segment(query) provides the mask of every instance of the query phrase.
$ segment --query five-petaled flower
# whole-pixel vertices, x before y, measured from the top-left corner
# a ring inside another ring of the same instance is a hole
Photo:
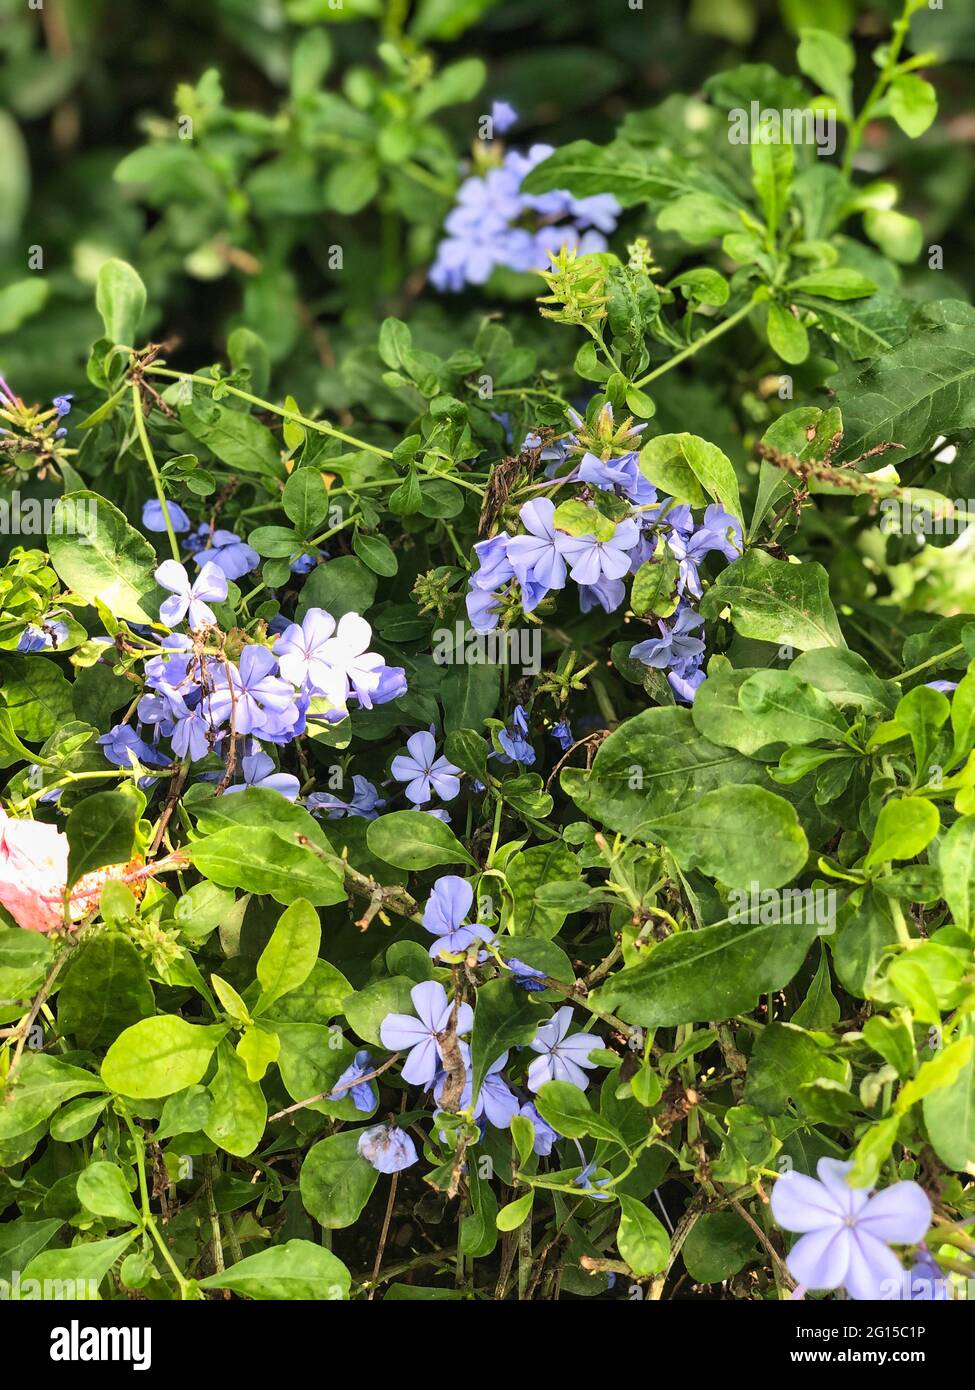
[[[603,1047],[599,1036],[583,1033],[566,1037],[572,1018],[572,1006],[566,1005],[559,1009],[550,1021],[540,1026],[535,1038],[530,1045],[532,1050],[540,1054],[530,1065],[527,1080],[528,1088],[535,1093],[549,1080],[567,1081],[585,1091],[588,1084],[584,1069],[591,1070],[596,1064],[588,1060],[591,1050]]]
[[[189,629],[194,630],[216,624],[216,618],[207,602],[222,602],[228,597],[228,579],[219,567],[210,562],[204,565],[196,579],[191,584],[186,569],[175,560],[165,560],[155,571],[155,578],[162,587],[170,590],[172,596],[160,605],[160,619],[172,628],[187,617]]]
[[[391,773],[396,780],[407,783],[404,794],[415,805],[423,805],[431,800],[434,792],[444,801],[451,800],[458,795],[460,788],[460,769],[448,761],[447,757],[437,755],[435,738],[432,732],[421,731],[411,736],[407,741],[407,754],[400,754],[394,757],[391,764]]]
[[[410,995],[417,1016],[394,1013],[386,1016],[379,1029],[382,1044],[391,1050],[410,1050],[402,1068],[403,1079],[411,1084],[428,1085],[434,1081],[442,1055],[438,1038],[449,1027],[454,1005],[448,998],[443,985],[435,981],[424,981],[411,988]],[[458,1037],[470,1032],[473,1025],[473,1009],[463,1002],[457,1008],[456,1033]]]
[[[851,1187],[846,1178],[854,1164],[824,1156],[817,1164],[818,1180],[791,1169],[775,1182],[771,1196],[772,1216],[786,1230],[802,1234],[787,1256],[788,1270],[801,1285],[814,1289],[845,1288],[853,1299],[876,1300],[903,1286],[905,1270],[890,1244],[913,1245],[922,1240],[931,1222],[931,1203],[922,1188],[914,1181],[900,1181],[874,1195],[872,1188]]]

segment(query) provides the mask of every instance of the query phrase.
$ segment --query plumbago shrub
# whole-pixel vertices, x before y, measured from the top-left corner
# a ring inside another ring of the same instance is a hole
[[[936,118],[936,95],[908,41],[911,3],[877,52],[865,104],[854,103],[854,47],[833,32],[802,30],[795,73],[750,64],[706,81],[703,98],[629,113],[612,143],[519,144],[515,112],[499,98],[430,255],[430,304],[382,322],[344,365],[342,407],[326,412],[275,375],[262,337],[238,326],[219,360],[184,368],[136,269],[116,258],[101,265],[94,301],[103,326],[78,389],[36,407],[2,380],[0,466],[9,557],[0,574],[0,1016],[2,1051],[0,1276],[28,1292],[68,1278],[106,1298],[668,1298],[696,1291],[738,1299],[963,1297],[975,1241],[975,613],[907,601],[925,542],[944,553],[970,520],[975,313],[949,275],[915,268],[923,234],[890,181],[863,182],[857,156],[867,128],[919,139]]]

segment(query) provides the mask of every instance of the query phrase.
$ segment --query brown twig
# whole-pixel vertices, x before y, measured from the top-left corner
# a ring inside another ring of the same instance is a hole
[[[308,1106],[329,1098],[333,1098],[341,1092],[374,1079],[382,1074],[392,1066],[399,1058],[401,1054],[397,1051],[380,1066],[371,1072],[363,1074],[312,1097],[296,1103],[269,1116],[268,1123],[274,1122]]]

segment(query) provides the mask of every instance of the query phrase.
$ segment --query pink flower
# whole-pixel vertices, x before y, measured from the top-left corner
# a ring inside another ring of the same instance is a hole
[[[55,827],[41,822],[10,819],[0,807],[0,903],[20,926],[28,930],[47,932],[62,925],[64,920],[62,900],[67,877],[68,849],[67,837]],[[83,877],[72,889],[71,918],[76,921],[97,906],[103,883],[114,873],[103,869]],[[115,866],[117,873],[124,866]]]

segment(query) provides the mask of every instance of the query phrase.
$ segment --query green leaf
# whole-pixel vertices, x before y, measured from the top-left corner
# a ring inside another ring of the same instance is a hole
[[[497,1230],[504,1233],[516,1230],[524,1224],[531,1212],[534,1200],[534,1192],[530,1191],[501,1208],[496,1217]]]
[[[63,1224],[60,1218],[33,1221],[22,1219],[13,1220],[0,1224],[0,1279],[10,1281],[14,1273],[27,1267],[30,1261],[46,1247]]]
[[[940,847],[938,862],[943,884],[943,892],[956,925],[969,932],[975,931],[975,814],[959,817],[948,830]]]
[[[191,861],[200,872],[221,886],[242,888],[251,893],[266,894],[287,905],[302,897],[315,907],[337,904],[346,897],[343,881],[336,868],[313,851],[271,830],[248,826],[240,826],[219,831],[193,843],[188,850]]]
[[[257,963],[257,977],[263,989],[255,1011],[259,1015],[279,998],[300,986],[311,972],[318,956],[321,937],[321,930],[317,912],[307,900],[298,897],[281,915],[269,940]]]
[[[328,514],[329,500],[322,475],[316,468],[299,468],[290,475],[282,493],[282,507],[302,537],[309,538],[318,530]]]
[[[40,656],[21,656],[0,652],[0,698],[5,702],[7,718],[16,736],[35,742],[45,740],[73,718],[72,687],[60,670],[49,658]]]
[[[894,442],[903,447],[896,451],[897,468],[930,445],[938,435],[950,435],[975,426],[975,309],[959,300],[941,300],[919,306],[903,341],[865,366],[859,363],[846,367],[830,381],[843,414],[846,430],[839,459],[854,460],[880,444]],[[863,461],[867,469],[880,467],[876,457]]]
[[[477,991],[471,1045],[472,1073],[472,1095],[477,1097],[489,1068],[505,1051],[517,1046],[524,1046],[531,1042],[543,1017],[538,1008],[530,1004],[528,996],[507,977],[503,976],[483,984]]]
[[[561,1135],[567,1138],[579,1138],[587,1135],[622,1142],[615,1128],[592,1109],[585,1092],[568,1082],[553,1080],[545,1083],[534,1098],[535,1105],[544,1120]]]
[[[679,572],[679,563],[664,543],[661,556],[645,562],[633,578],[630,601],[633,612],[641,616],[668,617],[675,611],[678,602],[677,587]]]
[[[940,1050],[933,1058],[922,1063],[916,1075],[905,1083],[895,1100],[894,1111],[896,1115],[905,1114],[912,1105],[945,1088],[951,1088],[959,1077],[967,1073],[975,1052],[975,1036],[964,1034]]]
[[[605,984],[590,995],[590,1003],[602,1011],[617,1012],[626,1022],[653,1027],[728,1018],[751,1010],[762,993],[774,993],[784,987],[799,970],[819,929],[816,924],[748,923],[724,925],[680,932],[665,939],[642,961],[610,977]]]
[[[179,421],[191,436],[206,446],[217,459],[235,471],[263,475],[269,478],[280,478],[284,473],[279,445],[270,430],[254,416],[202,396],[179,406]]]
[[[228,1269],[200,1281],[202,1289],[225,1289],[254,1300],[344,1301],[349,1298],[352,1277],[345,1265],[329,1251],[311,1241],[300,1239],[292,1239],[239,1260]]]
[[[303,586],[296,609],[296,621],[300,622],[310,607],[322,607],[337,620],[349,612],[365,614],[374,602],[377,584],[376,574],[354,556],[340,556],[316,567],[309,575]]]
[[[370,822],[367,832],[367,844],[370,851],[385,862],[399,868],[419,870],[450,864],[466,864],[476,867],[476,863],[463,847],[448,826],[441,821],[420,811],[402,811],[389,814]]]
[[[90,604],[98,600],[117,618],[140,623],[158,622],[159,606],[166,595],[154,581],[153,572],[158,563],[156,555],[148,541],[130,526],[123,514],[110,503],[93,492],[84,490],[66,494],[56,505],[48,545],[51,561],[62,582]]]
[[[207,1136],[227,1152],[238,1157],[246,1157],[258,1147],[267,1123],[267,1105],[260,1085],[250,1080],[245,1062],[227,1041],[220,1041],[217,1047],[217,1071],[208,1088],[213,1102],[204,1129]],[[201,1078],[194,1075],[193,1081],[182,1084],[192,1084]]]
[[[923,1101],[923,1116],[929,1138],[938,1156],[950,1169],[971,1173],[975,1167],[975,1049],[973,1049],[952,1080],[926,1096]],[[975,1037],[975,1019],[969,1014],[959,1025],[959,1036],[970,1041]]]
[[[621,1216],[617,1233],[617,1243],[620,1254],[635,1276],[643,1277],[658,1273],[667,1267],[670,1253],[670,1236],[658,1218],[651,1213],[643,1202],[621,1193],[619,1197]]]
[[[354,1224],[372,1193],[379,1176],[378,1171],[358,1154],[357,1145],[362,1129],[349,1129],[320,1141],[309,1150],[302,1164],[299,1183],[302,1203],[311,1216],[327,1229],[341,1229]]]
[[[893,860],[913,859],[923,851],[940,829],[940,816],[937,808],[932,802],[920,797],[901,797],[885,802],[881,808],[874,831],[871,848],[864,862],[864,867],[868,870]]]
[[[132,796],[116,791],[103,791],[86,797],[67,819],[66,834],[69,846],[67,884],[71,886],[84,875],[107,865],[127,864],[132,853],[138,805]]]
[[[370,570],[383,577],[393,577],[398,571],[398,559],[394,550],[382,536],[369,534],[356,530],[352,542],[354,552]]]
[[[759,786],[724,786],[707,793],[686,809],[656,819],[648,826],[654,836],[664,842],[685,868],[696,867],[731,888],[744,888],[752,885],[764,889],[774,889],[792,880],[805,866],[809,846],[794,807],[782,797]]]
[[[910,138],[915,139],[923,135],[936,118],[938,109],[937,93],[932,84],[914,73],[902,73],[895,77],[887,91],[891,114],[898,125]]]
[[[809,295],[825,297],[832,300],[848,300],[866,297],[877,291],[877,285],[867,277],[859,272],[850,268],[837,266],[807,274],[791,282],[789,288],[790,292],[802,292]]]
[[[351,1028],[365,1042],[381,1047],[380,1028],[383,1019],[390,1013],[412,1014],[413,1008],[410,994],[414,981],[404,976],[393,976],[372,983],[349,995],[344,1001],[343,1010]]]
[[[807,331],[800,319],[791,313],[788,308],[774,300],[768,307],[767,331],[769,343],[772,348],[783,361],[789,364],[800,364],[806,360],[809,354],[809,340]]]
[[[174,1015],[160,1015],[142,1021],[125,1030],[109,1048],[101,1067],[102,1080],[116,1093],[137,1099],[164,1097],[200,1081],[207,1070],[214,1050],[226,1031],[226,1027],[193,1025]]]
[[[34,1257],[21,1273],[21,1287],[29,1280],[37,1280],[42,1287],[46,1281],[72,1281],[75,1287],[82,1287],[89,1281],[100,1282],[136,1237],[137,1232],[133,1231],[113,1238],[86,1242],[64,1249],[46,1250]]]
[[[326,851],[331,848],[320,823],[303,807],[283,799],[278,792],[258,787],[248,787],[238,793],[230,796],[225,795],[198,802],[193,808],[198,830],[207,835],[233,827],[273,828],[276,834],[295,843],[299,836]]]
[[[97,1161],[89,1164],[78,1176],[77,1187],[78,1198],[88,1210],[115,1223],[139,1224],[140,1217],[131,1197],[126,1179],[120,1167],[113,1162]]]
[[[495,713],[500,695],[500,667],[493,665],[461,662],[448,667],[443,677],[439,693],[445,709],[444,730],[448,734],[457,729],[464,728],[479,730],[483,725],[483,721]]]
[[[10,713],[4,706],[0,706],[0,770],[11,766],[20,761],[30,763],[34,760],[34,756],[31,752],[20,740],[15,732]]]
[[[283,1084],[293,1101],[308,1102],[329,1092],[354,1059],[355,1049],[338,1031],[316,1024],[277,1024],[280,1040],[279,1067]],[[367,1112],[359,1111],[348,1089],[329,1100],[319,1098],[305,1108],[337,1119],[361,1121]]]
[[[730,1278],[742,1269],[756,1251],[756,1239],[743,1220],[733,1212],[704,1212],[694,1224],[681,1248],[681,1256],[692,1279],[703,1284],[714,1284]]]
[[[800,70],[836,101],[841,117],[845,119],[851,115],[852,89],[851,76],[854,68],[855,54],[851,43],[826,29],[809,27],[800,29],[800,42],[797,54],[797,62]]]
[[[83,1093],[104,1090],[103,1083],[95,1075],[40,1052],[28,1051],[22,1056],[16,1079],[8,1091],[5,1104],[0,1111],[0,1142],[26,1133],[48,1117],[63,1103]]]
[[[742,514],[737,477],[730,460],[718,447],[695,435],[684,432],[675,434],[662,434],[649,441],[640,451],[640,469],[647,478],[673,495],[676,500],[698,506],[703,505],[707,495],[719,502],[726,511],[739,518]]]
[[[707,619],[716,619],[726,606],[731,609],[731,621],[740,635],[805,650],[824,647],[845,647],[845,643],[829,595],[828,575],[822,566],[814,562],[793,564],[775,559],[763,551],[753,550],[727,567],[701,601],[699,610]]]
[[[753,184],[765,217],[765,221],[771,236],[775,233],[780,223],[788,201],[794,166],[795,156],[792,144],[784,142],[767,142],[756,138],[750,145]]]
[[[578,140],[561,146],[550,156],[535,166],[522,181],[522,192],[535,195],[560,189],[568,189],[578,197],[610,193],[625,207],[662,195],[667,191],[666,175],[662,176],[643,152],[619,141],[604,147],[597,146],[586,140]]]
[[[682,708],[652,708],[623,723],[600,747],[590,771],[563,768],[560,784],[582,812],[614,830],[637,838],[647,833],[655,820],[671,811],[674,806],[689,807],[700,797],[722,785],[764,781],[762,766],[730,749],[719,747],[702,736],[695,728],[690,711]]]
[[[104,1047],[114,1040],[122,1030],[154,1013],[155,1003],[143,955],[126,937],[115,931],[104,930],[85,940],[71,956],[63,983],[57,996],[58,1022],[62,1033],[73,1035],[78,1045],[84,1048]]]
[[[792,672],[768,669],[755,672],[742,683],[738,692],[738,705],[749,721],[757,737],[762,737],[766,744],[783,742],[792,745],[805,745],[819,740],[840,741],[847,733],[846,723],[832,702],[811,685]]]
[[[102,319],[106,337],[114,344],[137,346],[137,330],[146,305],[146,288],[141,278],[131,265],[119,259],[112,258],[105,261],[99,269],[96,286],[96,307]]]

